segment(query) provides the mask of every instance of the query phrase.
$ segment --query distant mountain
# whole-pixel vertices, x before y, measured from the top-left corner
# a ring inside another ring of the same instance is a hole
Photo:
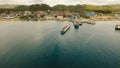
[[[0,5],[0,8],[11,9],[12,8],[14,8],[19,5],[15,5],[5,4],[4,5]]]

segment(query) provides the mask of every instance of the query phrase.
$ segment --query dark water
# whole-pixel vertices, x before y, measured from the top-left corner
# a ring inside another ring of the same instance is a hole
[[[117,23],[120,23],[120,22],[116,21],[107,21],[97,22],[97,24],[95,25],[84,24],[77,29],[78,30],[74,29],[73,25],[71,23],[71,27],[65,35],[60,35],[60,31],[62,27],[65,23],[70,23],[68,22],[46,21],[44,22],[24,22],[21,21],[17,22],[6,22],[0,23],[0,68],[120,68],[120,31],[115,31],[114,28]]]

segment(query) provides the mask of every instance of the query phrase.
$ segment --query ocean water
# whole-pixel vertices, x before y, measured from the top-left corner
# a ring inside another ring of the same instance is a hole
[[[95,25],[85,24],[84,24],[78,28],[80,29],[75,29],[72,23],[65,21],[37,21],[39,22],[31,21],[18,21],[14,22],[1,22],[0,25],[0,68],[120,68],[120,31],[115,31],[115,25],[120,23],[119,21],[97,21]],[[66,23],[70,23],[71,25],[70,29],[63,35],[60,34],[60,32],[62,28]]]

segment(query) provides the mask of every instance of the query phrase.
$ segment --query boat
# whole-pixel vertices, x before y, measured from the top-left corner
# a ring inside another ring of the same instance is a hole
[[[70,24],[65,24],[67,25],[64,25],[61,31],[61,35],[62,34],[66,33],[66,30],[67,32],[70,27]]]
[[[87,23],[90,24],[95,25],[95,21],[92,21],[92,20]]]
[[[120,25],[116,25],[115,28],[115,30],[120,30]]]
[[[77,30],[79,28],[79,24],[78,23],[74,23],[74,26]]]

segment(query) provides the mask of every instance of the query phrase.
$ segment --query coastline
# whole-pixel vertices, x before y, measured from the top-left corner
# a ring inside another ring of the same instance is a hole
[[[90,21],[88,20],[97,21],[120,21],[119,17],[118,19],[112,18],[103,18],[93,17],[89,19],[86,18],[82,19],[72,19],[72,20],[68,18],[59,19],[55,18],[49,19],[41,18],[39,18],[35,21],[41,21],[50,20],[63,21]],[[22,20],[19,18],[6,18],[8,19],[4,18],[0,18],[0,22],[3,21],[28,21],[26,20]]]

